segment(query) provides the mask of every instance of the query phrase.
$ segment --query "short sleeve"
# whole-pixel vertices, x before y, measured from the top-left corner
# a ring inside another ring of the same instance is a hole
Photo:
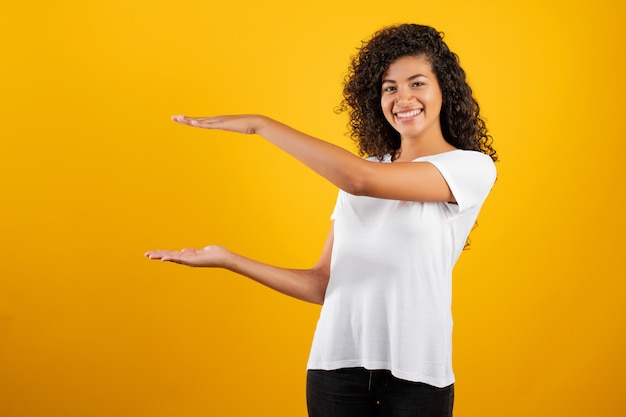
[[[336,214],[340,208],[342,206],[345,199],[345,193],[343,190],[339,190],[338,193],[335,205],[332,213],[330,219],[334,221],[336,217]]]
[[[451,191],[455,198],[459,212],[475,208],[480,208],[492,188],[496,178],[496,170],[494,162],[488,155],[474,151],[459,150],[436,155],[432,155],[422,160],[432,163],[440,172],[446,181]]]

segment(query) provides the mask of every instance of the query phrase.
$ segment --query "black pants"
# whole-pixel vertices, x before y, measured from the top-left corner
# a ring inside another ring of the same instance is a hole
[[[403,380],[395,377],[388,370],[378,370],[370,371],[363,368],[346,368],[332,371],[316,370],[309,370],[307,376],[307,402],[309,417],[452,417],[452,413],[454,397],[454,385],[443,388],[434,387],[427,384]]]

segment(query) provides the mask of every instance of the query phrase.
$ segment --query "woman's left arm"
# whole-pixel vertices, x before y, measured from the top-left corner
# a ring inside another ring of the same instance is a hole
[[[261,136],[294,157],[341,189],[351,194],[390,199],[414,201],[453,201],[453,197],[447,184],[440,172],[431,163],[405,163],[381,164],[365,160],[338,146],[313,137],[265,116],[257,115],[234,115],[232,116],[200,117],[174,116],[173,120],[179,123],[200,128],[220,130]]]

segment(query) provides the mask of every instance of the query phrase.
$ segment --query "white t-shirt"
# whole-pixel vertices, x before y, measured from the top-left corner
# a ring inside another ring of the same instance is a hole
[[[451,280],[453,267],[459,256],[485,199],[493,186],[496,176],[495,166],[489,156],[475,151],[456,150],[419,158],[413,162],[430,162],[442,173],[458,204],[412,202],[355,196],[340,190],[332,218],[334,222],[334,242],[332,254],[330,279],[314,337],[307,368],[329,370],[350,367],[390,370],[397,378],[443,387],[455,382],[451,361],[452,353]],[[388,155],[382,163],[390,162]]]

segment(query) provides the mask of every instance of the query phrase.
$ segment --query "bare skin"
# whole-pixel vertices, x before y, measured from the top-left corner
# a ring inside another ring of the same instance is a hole
[[[256,134],[283,150],[338,187],[352,194],[387,199],[427,202],[456,202],[447,183],[435,166],[427,162],[411,162],[419,157],[451,151],[456,149],[445,141],[439,123],[439,114],[441,107],[441,92],[435,76],[427,60],[417,57],[402,57],[392,63],[383,76],[381,106],[388,121],[401,134],[401,146],[398,158],[392,163],[379,163],[365,160],[335,145],[313,137],[267,117],[259,115],[238,115],[206,117],[173,116],[173,120],[178,123],[198,128],[227,131],[250,135]],[[149,251],[144,255],[151,259],[197,267],[210,267],[223,268],[247,277],[284,294],[309,302],[322,304],[330,275],[330,264],[334,235],[332,226],[319,259],[310,269],[289,269],[265,264],[232,252],[220,246],[208,246],[201,249],[165,250]]]
[[[292,269],[278,267],[260,262],[232,252],[223,247],[215,245],[205,247],[201,249],[195,249],[187,248],[179,251],[173,250],[159,250],[146,252],[145,256],[150,259],[176,263],[194,267],[214,267],[223,268],[249,278],[283,294],[305,301],[317,304],[322,304],[330,275],[330,261],[334,235],[332,226],[320,257],[314,266],[308,269]]]
[[[442,201],[452,201],[453,197],[447,184],[441,174],[432,164],[425,162],[382,164],[365,160],[336,145],[313,137],[267,117],[259,115],[229,115],[231,116],[199,117],[174,116],[173,120],[179,123],[200,128],[259,135],[300,161],[338,187],[354,195],[364,195],[372,197],[398,200],[431,202]],[[437,149],[443,152],[454,149],[442,137],[438,139],[424,139],[422,147]],[[408,161],[424,155],[418,155],[419,147],[415,146],[416,139],[406,140],[408,148],[417,148],[417,150],[401,150],[404,159]],[[444,142],[433,147],[429,142]]]

